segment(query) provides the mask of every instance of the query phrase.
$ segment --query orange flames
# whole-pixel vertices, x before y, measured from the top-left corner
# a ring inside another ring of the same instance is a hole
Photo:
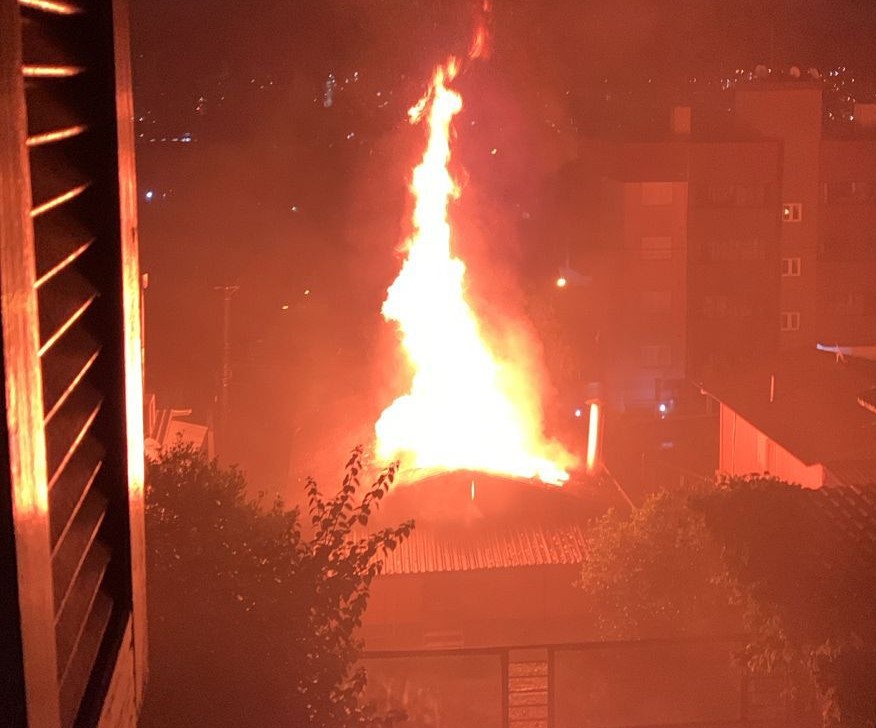
[[[409,112],[411,123],[428,122],[428,141],[421,163],[414,169],[411,190],[414,196],[413,233],[406,245],[407,257],[382,306],[383,317],[398,324],[405,354],[414,371],[410,390],[385,409],[376,425],[376,452],[381,459],[401,458],[403,468],[430,471],[471,470],[525,477],[537,477],[546,482],[559,484],[567,479],[566,469],[574,460],[557,444],[545,440],[541,431],[541,404],[537,386],[525,368],[493,351],[465,294],[465,263],[452,255],[448,206],[461,192],[449,172],[451,122],[462,107],[461,95],[448,86],[459,70],[454,58],[435,70],[430,89]]]

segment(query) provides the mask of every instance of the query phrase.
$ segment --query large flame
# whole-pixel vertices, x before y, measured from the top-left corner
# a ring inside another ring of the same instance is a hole
[[[427,120],[428,142],[421,162],[414,170],[411,189],[414,196],[413,233],[407,244],[407,258],[382,307],[383,317],[398,323],[404,351],[414,371],[410,392],[396,399],[382,414],[376,425],[378,458],[401,458],[403,467],[430,471],[463,469],[535,478],[558,484],[568,479],[565,470],[573,460],[558,444],[545,441],[541,431],[541,404],[536,384],[522,366],[494,354],[465,295],[465,264],[451,253],[451,228],[448,218],[448,204],[461,193],[449,172],[451,122],[462,107],[461,95],[446,85],[456,76],[458,65],[454,58],[435,70],[431,87],[409,113],[412,123]]]

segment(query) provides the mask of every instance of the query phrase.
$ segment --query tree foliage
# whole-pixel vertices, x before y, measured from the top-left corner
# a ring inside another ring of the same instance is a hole
[[[393,482],[395,466],[382,471],[369,486],[362,488],[362,451],[356,448],[349,460],[341,488],[333,497],[324,497],[313,480],[307,483],[310,528],[302,527],[298,509],[288,510],[281,499],[248,501],[244,475],[235,468],[225,468],[184,444],[177,444],[148,465],[147,495],[148,603],[150,622],[150,683],[142,720],[144,726],[332,726],[389,726],[397,716],[381,716],[361,699],[366,675],[355,665],[361,648],[355,634],[367,605],[370,583],[381,572],[383,556],[411,533],[412,522],[368,532],[368,521]]]
[[[585,553],[579,584],[586,593],[601,636],[607,639],[638,639],[681,636],[732,630],[735,625],[725,586],[715,578],[721,569],[719,552],[706,529],[704,518],[690,508],[689,503],[696,491],[664,491],[648,498],[641,508],[628,514],[611,511],[596,521],[588,532]]]
[[[876,570],[818,507],[819,494],[767,477],[732,478],[706,490],[661,492],[650,497],[640,509],[625,517],[611,513],[598,520],[589,536],[588,549],[579,584],[591,598],[594,616],[605,637],[642,638],[741,628],[746,636],[739,658],[751,671],[787,673],[799,701],[814,692],[826,727],[839,724],[861,728],[876,726],[876,699],[870,685],[876,672]]]
[[[728,480],[693,505],[703,515],[710,534],[721,549],[724,579],[734,602],[743,608],[748,639],[742,657],[752,669],[772,671],[780,668],[794,677],[799,693],[813,687],[825,724],[872,728],[876,723],[876,697],[871,687],[876,674],[876,563],[844,529],[856,529],[854,519],[837,521],[822,508],[823,494],[770,478],[751,477]]]

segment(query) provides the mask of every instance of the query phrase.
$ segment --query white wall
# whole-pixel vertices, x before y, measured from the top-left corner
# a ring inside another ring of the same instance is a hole
[[[808,488],[821,488],[825,479],[823,464],[808,465],[763,433],[722,402],[720,408],[720,429],[719,474],[729,476],[741,476],[757,473],[767,473],[787,482],[797,483]]]

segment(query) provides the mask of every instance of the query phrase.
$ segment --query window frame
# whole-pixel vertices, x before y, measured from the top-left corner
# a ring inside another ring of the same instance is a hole
[[[783,278],[796,277],[800,277],[802,270],[802,260],[800,256],[793,256],[789,257],[783,257],[781,263],[781,275]]]
[[[800,311],[782,311],[780,314],[780,331],[785,332],[794,332],[800,330],[801,316]]]
[[[655,236],[649,235],[641,236],[639,253],[641,260],[650,261],[664,261],[673,259],[672,236],[666,235],[661,235]],[[657,241],[668,241],[667,246],[650,245],[645,242],[653,243]]]
[[[801,223],[803,220],[803,204],[799,202],[784,202],[782,205],[782,221],[785,223]]]

